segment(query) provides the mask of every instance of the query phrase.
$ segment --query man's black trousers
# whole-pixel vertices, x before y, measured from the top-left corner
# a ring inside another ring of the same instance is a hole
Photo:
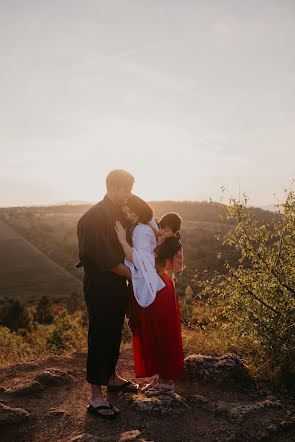
[[[88,312],[89,323],[88,340],[87,374],[86,379],[89,383],[97,385],[107,385],[111,376],[114,375],[119,354],[123,324],[128,301],[128,292],[125,278],[115,275],[111,275],[107,272],[102,276],[94,276],[84,273],[83,285],[83,289]]]

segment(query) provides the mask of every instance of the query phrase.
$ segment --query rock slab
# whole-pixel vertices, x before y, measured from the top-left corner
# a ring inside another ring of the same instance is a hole
[[[77,442],[75,441],[84,442],[103,442],[101,441],[108,442],[127,442],[136,440],[140,437],[141,433],[139,430],[132,430],[120,434],[119,436],[95,436],[91,434],[87,433],[83,433],[71,439],[71,442]],[[142,442],[145,439],[141,439]]]
[[[267,408],[281,408],[282,406],[280,402],[275,402],[267,400],[247,404],[243,403],[239,404],[233,403],[227,403],[222,401],[218,401],[213,407],[213,411],[214,411],[216,415],[221,415],[223,414],[228,415],[231,420],[237,423],[241,423],[246,417],[253,414],[258,413]]]
[[[185,360],[185,368],[186,374],[191,375],[197,380],[214,382],[220,384],[225,381],[234,380],[240,383],[240,384],[251,383],[251,380],[242,364],[236,354],[233,353],[228,355],[222,356],[198,355],[189,355]]]
[[[7,391],[7,393],[17,396],[24,396],[42,391],[45,387],[39,383],[41,382],[35,381],[31,381],[17,387],[13,389]]]
[[[2,403],[0,403],[0,425],[11,424],[18,424],[24,422],[29,418],[30,414],[29,412],[21,408],[12,408]]]
[[[49,368],[36,377],[36,380],[40,383],[44,385],[64,385],[69,383],[73,380],[72,376],[65,372],[61,370],[53,368]]]
[[[133,407],[142,412],[154,412],[161,415],[165,415],[182,414],[186,410],[187,406],[186,401],[179,395],[175,393],[158,393],[147,392],[146,395],[138,394],[133,396]]]
[[[142,433],[138,430],[130,430],[132,431],[128,431],[121,434],[119,440],[118,438],[118,442],[127,442],[136,440],[141,434]]]

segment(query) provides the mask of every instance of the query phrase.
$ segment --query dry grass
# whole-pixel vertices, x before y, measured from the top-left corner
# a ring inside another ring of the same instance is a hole
[[[185,356],[192,354],[200,354],[204,355],[208,354],[217,356],[232,353],[236,353],[249,372],[250,376],[257,379],[269,378],[270,372],[270,361],[266,359],[264,354],[258,344],[248,338],[236,337],[231,337],[226,328],[219,327],[221,328],[215,328],[203,330],[199,329],[191,330],[184,327],[182,331],[184,352]]]

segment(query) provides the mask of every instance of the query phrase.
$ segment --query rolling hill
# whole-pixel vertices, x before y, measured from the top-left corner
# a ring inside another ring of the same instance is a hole
[[[54,294],[59,295],[79,290],[83,273],[82,269],[76,269],[75,264],[78,259],[78,248],[76,230],[77,221],[90,205],[59,205],[57,206],[0,208],[1,230],[1,263],[0,274],[2,281],[0,293],[0,297],[17,295],[24,296],[37,296]],[[216,203],[183,201],[153,201],[149,203],[154,211],[155,217],[160,219],[162,215],[170,211],[177,211],[182,217],[183,221],[181,231],[181,237],[184,249],[185,265],[185,271],[178,276],[177,291],[180,297],[184,296],[186,287],[193,284],[192,279],[206,269],[210,272],[216,270],[223,271],[224,260],[227,260],[233,264],[238,263],[238,254],[235,249],[221,246],[220,242],[216,239],[216,234],[233,228],[234,222],[225,218],[221,220],[218,215],[225,212],[225,207]],[[264,222],[269,222],[276,214],[257,208],[253,209],[258,219]],[[217,260],[217,254],[222,252],[222,258]],[[194,291],[198,290],[195,286]]]
[[[10,227],[6,222],[0,220],[0,278],[1,282],[0,287],[0,297],[14,297],[18,296],[22,298],[38,297],[43,295],[52,296],[62,296],[67,295],[74,291],[81,291],[81,285],[80,281],[60,266],[52,261],[43,253]]]

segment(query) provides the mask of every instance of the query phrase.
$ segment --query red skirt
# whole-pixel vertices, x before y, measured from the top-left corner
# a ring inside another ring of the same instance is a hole
[[[151,305],[145,308],[141,307],[136,301],[134,295],[130,293],[130,316],[133,332],[133,340],[135,371],[136,377],[150,377],[157,374],[164,379],[178,380],[179,373],[184,370],[184,362],[181,332],[181,326],[179,305],[174,286],[167,273],[160,274],[160,276],[166,285],[163,289],[158,292],[154,301]]]

